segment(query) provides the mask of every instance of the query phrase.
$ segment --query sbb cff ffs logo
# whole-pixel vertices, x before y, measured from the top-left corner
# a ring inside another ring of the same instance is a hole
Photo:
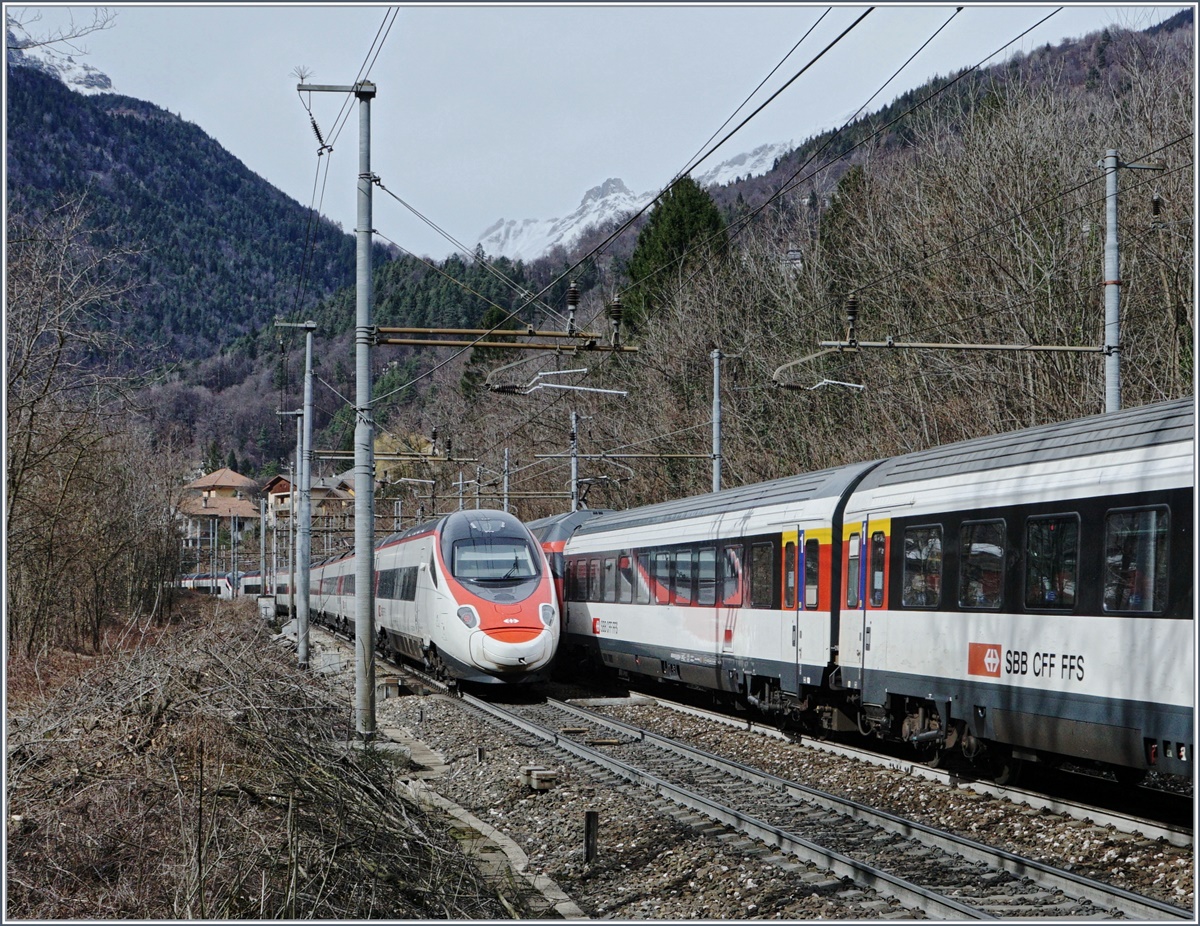
[[[969,643],[968,674],[1000,678],[1002,663],[1002,646],[998,644]]]

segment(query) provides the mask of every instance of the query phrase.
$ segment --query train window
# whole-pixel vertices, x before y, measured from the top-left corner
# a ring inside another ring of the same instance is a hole
[[[788,541],[784,548],[784,562],[783,566],[784,574],[784,609],[794,609],[796,605],[796,542]]]
[[[846,582],[846,607],[851,608],[859,607],[860,602],[859,592],[860,578],[860,554],[861,538],[859,533],[853,533],[849,539],[847,557]]]
[[[997,608],[1001,607],[1004,579],[1005,547],[1005,524],[1002,520],[981,522],[964,522],[960,530],[959,606],[966,608]]]
[[[758,543],[751,546],[751,606],[757,608],[769,608],[778,606],[778,601],[774,595],[773,580],[775,573],[773,558],[774,546],[770,543]]]
[[[904,555],[902,573],[901,604],[907,608],[931,608],[939,605],[942,580],[942,529],[940,525],[906,528],[904,535]]]
[[[578,569],[579,560],[569,559],[566,563],[566,573],[564,583],[564,596],[566,600],[573,601],[580,600],[578,590],[579,586],[578,577],[579,576]]]
[[[1103,607],[1105,611],[1160,612],[1165,609],[1168,584],[1169,541],[1169,513],[1165,506],[1147,509],[1111,511],[1106,515]]]
[[[873,607],[879,607],[883,605],[884,599],[884,587],[886,540],[884,533],[875,531],[871,536],[870,555],[870,602]]]
[[[416,601],[416,594],[418,570],[416,566],[408,566],[400,568],[399,592],[398,596],[401,600],[410,601]]]
[[[610,556],[603,559],[604,571],[602,600],[611,603],[617,601],[616,562],[616,557]]]
[[[599,559],[591,559],[589,565],[588,601],[602,601],[603,595],[602,580],[603,576]]]
[[[1073,609],[1076,599],[1078,556],[1078,517],[1073,515],[1033,518],[1026,523],[1025,592],[1025,604],[1027,608],[1042,609]]]
[[[666,551],[659,551],[654,554],[654,570],[653,575],[654,601],[659,604],[666,604],[670,603],[672,580],[671,554]]]
[[[632,578],[631,557],[629,553],[622,553],[619,558],[617,564],[617,574],[616,578],[618,584],[617,601],[623,603],[630,603],[632,599]]]
[[[805,609],[816,609],[819,605],[820,545],[818,540],[812,539],[806,541],[804,551],[805,593]]]
[[[355,594],[356,580],[356,574],[352,573],[342,577],[342,581],[340,594],[346,596]]]
[[[637,564],[636,581],[636,601],[640,604],[648,604],[650,600],[650,555],[646,553],[638,553],[636,560]]]
[[[704,606],[713,606],[716,602],[717,576],[717,559],[715,547],[701,547],[698,552],[698,575],[697,604]]]
[[[722,560],[722,584],[721,605],[728,607],[741,607],[743,597],[742,552],[742,545],[724,546]]]
[[[395,590],[397,569],[385,569],[378,573],[377,593],[377,598],[382,599],[392,599],[396,597]]]
[[[674,575],[673,598],[674,603],[687,606],[695,601],[695,566],[694,551],[690,549],[676,550],[674,557]]]

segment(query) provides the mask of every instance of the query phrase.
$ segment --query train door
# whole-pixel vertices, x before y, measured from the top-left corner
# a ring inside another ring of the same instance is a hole
[[[886,601],[887,523],[865,518],[853,528],[847,543],[846,598],[846,611],[857,610],[861,615],[858,664],[863,673],[864,698],[867,670],[884,665],[887,644],[888,624],[884,621]]]
[[[786,667],[781,683],[784,691],[795,693],[798,689],[798,666],[800,662],[803,632],[800,626],[800,612],[802,605],[802,595],[800,591],[800,577],[804,575],[801,561],[804,539],[803,531],[784,531],[782,538],[782,606],[780,628],[781,636],[780,647],[784,655],[783,663]]]
[[[729,653],[733,651],[734,632],[736,627],[737,617],[744,603],[743,599],[747,593],[744,570],[744,545],[736,542],[723,544],[720,548],[719,560],[721,577],[720,586],[717,597],[717,626],[720,630],[720,648],[722,653]]]

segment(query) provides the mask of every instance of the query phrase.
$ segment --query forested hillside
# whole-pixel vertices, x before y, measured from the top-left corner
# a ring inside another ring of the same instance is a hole
[[[495,472],[506,447],[528,467],[520,476],[527,489],[562,491],[563,463],[534,463],[533,454],[566,450],[571,408],[585,416],[580,446],[596,452],[627,446],[668,455],[709,451],[712,347],[725,352],[725,482],[743,482],[1103,409],[1103,361],[1092,355],[900,351],[831,355],[773,373],[845,333],[844,303],[852,293],[861,307],[856,334],[862,340],[1100,345],[1103,341],[1104,178],[1096,163],[1112,147],[1125,159],[1161,158],[1164,171],[1121,171],[1123,351],[1126,405],[1184,393],[1192,389],[1194,56],[1191,12],[1148,33],[1113,30],[1018,57],[1001,66],[937,79],[802,145],[768,174],[707,191],[727,224],[727,248],[659,274],[659,302],[624,333],[639,348],[637,355],[467,352],[389,347],[375,350],[377,430],[391,441],[417,443],[435,427],[454,434],[454,448]],[[149,379],[137,399],[153,439],[209,464],[233,462],[250,475],[273,472],[291,453],[295,433],[275,413],[299,405],[303,338],[271,326],[273,316],[316,319],[317,449],[346,449],[352,434],[354,241],[324,221],[307,249],[309,212],[269,187],[193,126],[150,104],[111,95],[84,98],[35,73],[11,72],[9,88],[9,210],[44,211],[61,195],[82,197],[94,247],[138,252],[120,262],[130,289],[111,300],[123,332],[162,349],[153,361],[191,360]],[[612,228],[594,228],[572,255],[559,251],[529,264],[475,254],[432,264],[380,248],[374,273],[377,324],[476,327],[516,314],[511,324],[562,328],[568,282],[581,284],[580,325],[606,332],[608,302],[640,290],[628,269],[647,215],[611,241]],[[620,505],[707,489],[710,461],[675,458],[628,467],[597,460],[590,504]],[[549,366],[589,371],[571,377],[582,386],[628,391],[627,400],[546,389],[525,396],[489,392],[486,374],[518,359],[526,362],[500,377],[519,385]],[[422,474],[440,480],[443,499],[458,469]],[[528,502],[534,514],[563,504]]]
[[[275,315],[292,313],[302,291],[311,300],[354,283],[354,239],[327,220],[313,222],[311,212],[252,172],[196,126],[152,104],[116,94],[80,95],[50,76],[26,67],[7,69],[7,211],[27,217],[45,213],[67,200],[84,203],[91,243],[100,250],[127,253],[122,272],[130,288],[114,309],[112,325],[138,347],[129,364],[139,366],[149,345],[159,362],[210,357],[242,335],[265,327]]]

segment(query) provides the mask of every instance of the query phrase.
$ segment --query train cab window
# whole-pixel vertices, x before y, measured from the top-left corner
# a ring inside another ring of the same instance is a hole
[[[651,601],[650,592],[650,555],[646,553],[639,553],[636,560],[637,568],[635,579],[635,596],[637,604],[647,604]]]
[[[941,525],[905,528],[901,592],[901,605],[906,608],[932,608],[939,606],[942,580],[942,530]]]
[[[743,547],[739,544],[722,547],[722,569],[721,596],[720,605],[727,607],[741,607],[743,598],[743,572],[742,568],[743,554]]]
[[[796,542],[788,541],[784,547],[784,562],[783,567],[784,609],[796,609],[796,587],[797,551]]]
[[[872,534],[870,548],[870,604],[874,607],[882,607],[884,600],[884,585],[886,550],[886,538],[883,532],[876,532]]]
[[[674,557],[674,581],[672,601],[677,604],[684,605],[691,605],[695,600],[695,562],[694,551],[690,549],[676,550]]]
[[[755,608],[767,608],[778,607],[778,601],[774,593],[774,578],[775,574],[774,557],[774,546],[770,543],[758,543],[751,546],[751,606]]]
[[[1025,589],[1025,606],[1032,609],[1073,609],[1076,601],[1078,558],[1078,517],[1073,515],[1029,519],[1026,524]]]
[[[623,553],[618,557],[616,578],[617,584],[617,595],[616,600],[621,603],[632,603],[633,586],[632,582],[633,576],[632,559],[629,553]]]
[[[860,557],[861,537],[859,533],[850,534],[847,553],[846,586],[846,605],[849,609],[859,607],[860,603],[859,593],[860,581]]]
[[[669,551],[659,551],[654,554],[654,569],[652,578],[654,591],[654,601],[664,605],[670,603],[672,586],[672,557]]]
[[[703,606],[712,606],[716,604],[717,581],[717,552],[715,547],[703,547],[698,550],[698,571],[697,604]]]
[[[805,542],[804,553],[805,595],[804,608],[813,610],[819,606],[820,544],[818,540],[810,539]]]
[[[1147,509],[1111,511],[1106,515],[1103,607],[1105,611],[1162,612],[1166,607],[1169,553],[1169,513],[1165,506]]]

